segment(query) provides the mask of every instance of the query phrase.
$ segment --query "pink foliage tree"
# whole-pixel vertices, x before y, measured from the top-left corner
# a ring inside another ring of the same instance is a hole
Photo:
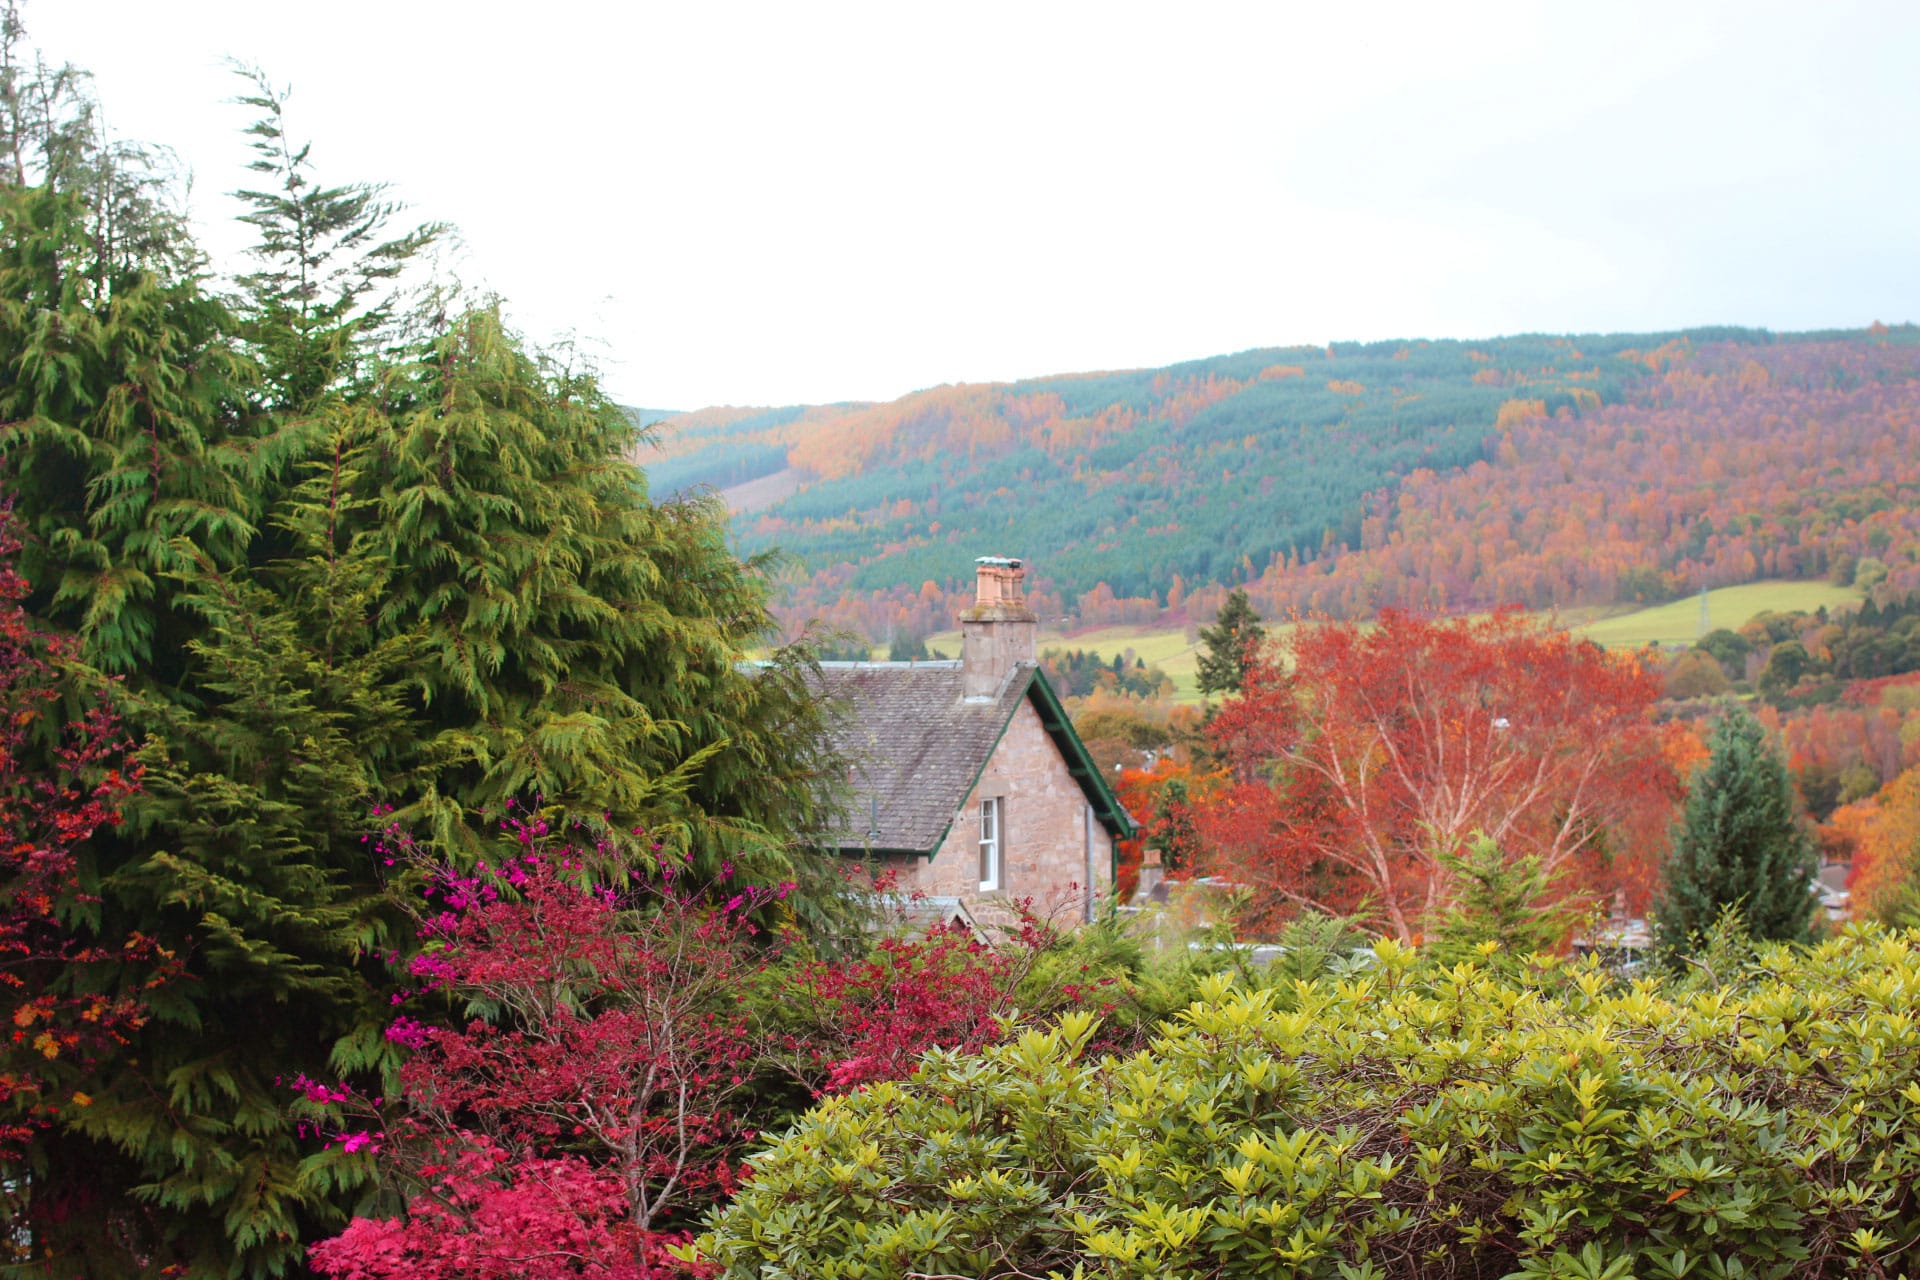
[[[451,1001],[463,1017],[439,1027],[402,1015],[386,1035],[410,1051],[393,1100],[302,1080],[303,1101],[340,1157],[371,1160],[404,1198],[404,1213],[392,1219],[361,1218],[311,1252],[316,1270],[352,1280],[405,1275],[430,1280],[588,1276],[638,1280],[678,1268],[665,1253],[675,1219],[727,1193],[737,1175],[736,1154],[753,1133],[741,1104],[755,1053],[745,995],[767,958],[748,915],[784,891],[743,889],[721,905],[676,885],[671,867],[645,886],[621,891],[595,884],[538,819],[506,824],[517,844],[509,861],[465,875],[433,871],[419,925],[426,946],[407,966],[422,992]],[[389,842],[417,861],[411,842],[391,832]]]
[[[922,1054],[936,1047],[972,1052],[1001,1039],[1013,1014],[1015,990],[1052,937],[1029,916],[1003,945],[991,946],[955,924],[936,926],[923,935],[885,937],[869,955],[849,962],[804,961],[782,976],[799,1025],[781,1036],[780,1064],[817,1093],[839,1092],[878,1080],[902,1078],[911,1073]]]
[[[385,1032],[407,1054],[391,1097],[302,1078],[298,1104],[327,1143],[326,1159],[376,1173],[398,1213],[358,1219],[310,1252],[316,1271],[345,1280],[558,1280],[559,1276],[639,1280],[685,1271],[668,1251],[699,1212],[725,1198],[746,1172],[739,1156],[760,1125],[789,1115],[795,1081],[811,1096],[910,1074],[921,1054],[935,1047],[975,1049],[1007,1033],[1015,990],[1052,937],[1030,920],[1005,947],[989,946],[963,931],[940,927],[921,937],[885,937],[857,959],[815,959],[756,925],[787,889],[690,885],[666,863],[622,890],[589,875],[601,858],[576,854],[535,818],[502,824],[513,845],[505,861],[456,875],[395,829],[383,837],[395,865],[415,870],[419,951],[404,967],[414,990],[395,999],[409,1006]],[[435,1001],[453,1017],[427,1021]]]

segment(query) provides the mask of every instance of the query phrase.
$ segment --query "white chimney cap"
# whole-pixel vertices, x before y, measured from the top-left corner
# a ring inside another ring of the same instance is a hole
[[[997,567],[1020,568],[1023,563],[1020,559],[998,556],[984,556],[976,558],[976,564],[982,566]]]

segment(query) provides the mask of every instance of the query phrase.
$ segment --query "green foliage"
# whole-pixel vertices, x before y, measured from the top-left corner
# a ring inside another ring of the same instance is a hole
[[[871,661],[872,647],[861,637],[849,632],[823,634],[814,639],[812,647],[816,660],[823,662],[860,662]]]
[[[260,269],[238,278],[247,333],[276,404],[298,409],[365,369],[370,357],[392,353],[393,344],[418,332],[431,310],[431,298],[416,298],[415,314],[406,316],[406,294],[394,287],[410,266],[447,233],[446,226],[427,223],[390,238],[385,226],[400,209],[382,184],[316,185],[309,160],[310,144],[298,144],[286,135],[287,90],[275,87],[259,69],[234,66],[248,88],[235,102],[259,113],[246,132],[256,156],[247,167],[267,185],[233,192],[249,209],[240,218],[260,235],[252,251]]]
[[[1817,901],[1811,887],[1816,868],[1814,849],[1799,823],[1787,770],[1767,741],[1763,727],[1747,713],[1737,711],[1718,720],[1708,741],[1710,757],[1690,782],[1687,801],[1654,915],[1658,944],[1663,953],[1676,957],[1729,906],[1736,909],[1748,931],[1759,940],[1800,940],[1810,935]]]
[[[1920,978],[1920,936],[1862,931],[1808,950],[1762,946],[1727,985],[1613,985],[1591,968],[1574,972],[1556,996],[1472,966],[1426,967],[1406,948],[1382,942],[1368,967],[1295,984],[1286,996],[1219,976],[1138,1055],[1095,1057],[1095,1021],[1079,1013],[973,1057],[930,1053],[914,1078],[828,1099],[752,1161],[755,1173],[693,1249],[728,1277],[900,1280],[907,1275],[1396,1279],[1442,1274],[1521,1277],[1830,1277],[1911,1274],[1920,1261],[1920,1027],[1908,1005]]]
[[[932,657],[922,636],[899,633],[894,636],[889,645],[888,660],[897,662],[904,661],[926,660]]]
[[[1172,682],[1158,667],[1149,668],[1137,655],[1130,664],[1125,655],[1117,653],[1108,661],[1095,650],[1069,649],[1048,649],[1040,654],[1040,666],[1061,698],[1083,697],[1099,689],[1149,700],[1171,689]]]
[[[1429,924],[1426,935],[1429,952],[1443,965],[1473,960],[1502,970],[1519,966],[1536,954],[1546,955],[1558,950],[1578,913],[1577,903],[1569,901],[1537,856],[1509,857],[1492,838],[1481,834],[1462,849],[1441,851],[1436,859],[1440,872],[1455,886],[1452,900],[1438,920]]]
[[[159,218],[129,241],[100,238],[139,212],[61,157],[92,163],[84,97],[75,99],[72,143],[43,135],[41,186],[0,184],[0,459],[26,538],[27,607],[43,625],[75,634],[83,660],[113,675],[148,783],[123,825],[85,850],[91,920],[103,945],[150,938],[185,965],[136,1036],[83,1084],[93,1101],[0,1174],[28,1205],[31,1261],[98,1274],[274,1275],[300,1265],[304,1241],[338,1226],[360,1188],[295,1128],[286,1083],[303,1073],[379,1081],[392,1070],[384,957],[411,945],[385,891],[390,874],[364,838],[377,808],[427,834],[451,856],[477,857],[508,802],[531,797],[588,816],[610,860],[654,845],[711,878],[724,862],[759,884],[800,883],[779,908],[816,927],[850,910],[804,833],[826,829],[835,777],[803,650],[783,650],[754,675],[739,660],[770,633],[763,574],[731,555],[713,502],[653,504],[631,456],[639,431],[589,377],[531,354],[484,308],[396,349],[396,274],[427,233],[387,236],[378,188],[309,186],[304,150],[285,144],[276,95],[262,89],[256,138],[277,188],[251,194],[261,265],[236,304],[208,293]],[[129,960],[119,981],[139,991],[147,964]]]
[[[1198,687],[1203,694],[1234,693],[1241,690],[1251,653],[1265,640],[1265,633],[1245,591],[1237,588],[1226,596],[1213,626],[1200,629],[1200,641],[1203,649],[1198,659]]]

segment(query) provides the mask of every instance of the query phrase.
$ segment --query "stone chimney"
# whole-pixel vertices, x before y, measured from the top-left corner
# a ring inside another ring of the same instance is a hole
[[[988,555],[977,559],[976,602],[961,614],[963,679],[964,696],[970,699],[996,697],[1010,671],[1018,664],[1035,662],[1037,619],[1026,603],[1023,591],[1025,569],[1021,560]]]

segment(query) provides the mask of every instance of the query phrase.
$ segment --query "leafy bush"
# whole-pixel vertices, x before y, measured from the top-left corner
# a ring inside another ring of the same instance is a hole
[[[753,1177],[695,1245],[725,1277],[1087,1276],[1488,1277],[1813,1277],[1913,1275],[1920,1266],[1920,1018],[1920,935],[1867,930],[1807,949],[1771,944],[1719,982],[1613,984],[1596,970],[1573,970],[1552,994],[1469,965],[1433,968],[1393,941],[1379,944],[1371,961],[1280,991],[1239,987],[1225,974],[1202,981],[1200,1000],[1164,1025],[1151,1050],[1123,1059],[1090,1055],[1095,1019],[1080,1012],[976,1056],[930,1053],[912,1078],[828,1099],[754,1161]]]

